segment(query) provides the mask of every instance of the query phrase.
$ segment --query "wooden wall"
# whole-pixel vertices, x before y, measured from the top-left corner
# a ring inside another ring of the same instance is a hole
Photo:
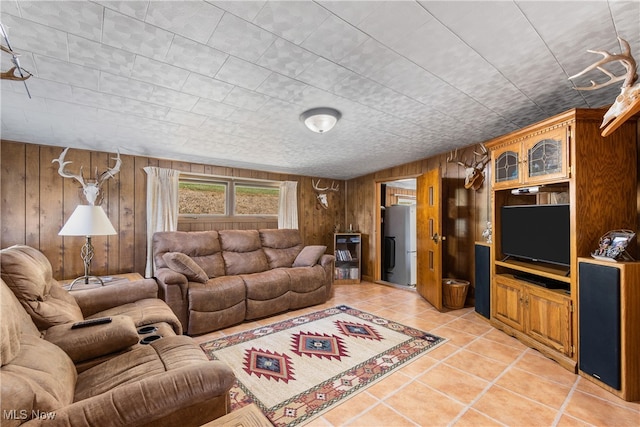
[[[132,272],[144,274],[146,259],[146,174],[142,169],[147,166],[155,166],[189,172],[236,177],[298,182],[299,227],[305,244],[325,244],[331,252],[334,224],[344,224],[344,182],[339,182],[341,191],[328,193],[329,210],[317,209],[315,194],[312,188],[311,177],[239,169],[137,156],[121,155],[122,165],[119,173],[105,185],[103,206],[118,234],[114,236],[97,236],[92,239],[95,250],[91,273],[97,275],[105,275]],[[57,172],[58,165],[51,161],[59,157],[63,148],[8,141],[0,141],[1,232],[0,247],[4,248],[16,244],[25,244],[41,250],[51,262],[54,277],[58,279],[74,278],[84,274],[80,251],[85,239],[81,237],[60,237],[58,233],[77,205],[82,203],[80,184],[71,179],[63,179]],[[277,221],[248,221],[244,219],[224,219],[216,221],[180,221],[180,230],[240,229],[277,228]],[[86,176],[97,167],[100,172],[113,165],[113,153],[71,149],[66,159],[74,162],[67,167],[75,172],[82,164]]]
[[[376,204],[376,183],[417,176],[435,168],[440,168],[443,181],[443,234],[448,237],[444,245],[443,261],[443,276],[462,279],[472,280],[474,267],[473,258],[475,240],[483,241],[481,233],[485,229],[489,211],[488,192],[486,182],[479,191],[464,190],[464,168],[456,164],[446,162],[447,152],[437,156],[409,163],[347,181],[346,219],[348,223],[353,223],[363,235],[362,273],[365,280],[374,280],[376,264],[375,260],[379,237],[375,234],[376,212],[379,208]],[[490,181],[490,174],[485,180]]]

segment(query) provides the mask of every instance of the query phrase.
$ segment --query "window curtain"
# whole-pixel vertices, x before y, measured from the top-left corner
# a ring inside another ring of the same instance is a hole
[[[147,174],[147,260],[145,274],[147,278],[153,277],[154,271],[153,253],[152,242],[153,234],[158,231],[176,231],[178,219],[178,199],[179,177],[180,173],[176,170],[153,167],[145,167],[144,170]]]
[[[279,196],[280,194],[279,203],[278,228],[281,229],[285,228],[294,229],[298,229],[298,217],[297,194],[297,181],[285,181],[280,184]]]

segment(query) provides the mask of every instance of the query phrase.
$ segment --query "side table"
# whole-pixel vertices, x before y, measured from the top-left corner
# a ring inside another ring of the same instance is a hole
[[[116,283],[120,283],[124,281],[132,281],[145,279],[142,275],[136,272],[133,273],[127,273],[112,275],[105,276],[101,276],[105,286],[110,285]],[[70,291],[97,288],[102,286],[98,283],[93,283],[85,284],[78,281]],[[76,279],[66,279],[64,280],[58,281],[63,288],[69,289],[70,284]]]

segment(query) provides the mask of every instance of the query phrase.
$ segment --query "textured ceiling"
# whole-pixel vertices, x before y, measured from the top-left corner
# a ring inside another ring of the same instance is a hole
[[[576,91],[568,78],[601,57],[585,50],[598,49],[621,52],[616,36],[626,38],[640,61],[640,1],[470,1],[72,1],[0,1],[1,19],[24,68],[35,75],[27,83],[33,99],[28,99],[23,83],[1,80],[2,139],[130,154],[339,179],[351,178],[489,139],[574,107],[599,107],[613,102],[621,84],[594,91]],[[301,112],[314,107],[332,107],[341,111],[343,117],[329,134],[313,134],[298,119]],[[603,74],[596,72],[574,82],[581,87],[593,78],[602,80]],[[9,55],[2,53],[2,72],[10,68]]]

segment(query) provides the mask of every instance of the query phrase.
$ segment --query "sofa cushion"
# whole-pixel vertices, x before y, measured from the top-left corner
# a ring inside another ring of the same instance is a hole
[[[166,252],[162,258],[167,264],[168,267],[186,276],[191,281],[203,283],[207,281],[208,277],[204,270],[191,258],[186,254],[179,252]]]
[[[225,264],[225,268],[227,275],[251,274],[265,271],[269,269],[269,265],[266,257],[262,249],[260,237],[257,230],[221,230],[219,233],[221,246],[223,251],[222,253]]]
[[[303,248],[294,261],[292,265],[294,267],[311,267],[315,265],[326,250],[326,246],[322,245],[311,245]]]
[[[160,339],[149,344],[140,346],[115,358],[110,359],[79,374],[75,394],[75,401],[86,399],[109,391],[117,387],[136,382],[149,377],[196,363],[210,363],[202,350],[194,344],[192,339],[185,336],[173,336]]]
[[[206,274],[208,278],[225,276],[225,268],[221,253],[221,249],[218,232],[214,230],[200,231],[185,232],[181,231],[163,232],[156,232],[153,236],[153,247],[154,261],[156,268],[169,267],[163,257],[168,252],[180,252],[190,257]]]
[[[263,229],[259,231],[263,250],[269,263],[271,269],[283,267],[291,267],[296,257],[303,248],[299,231],[296,229]]]
[[[26,410],[30,417],[33,411],[51,412],[70,404],[73,402],[74,392],[77,376],[76,370],[72,361],[63,351],[55,345],[40,338],[30,335],[22,335],[20,352],[9,364],[2,367],[0,381],[2,385],[2,408]]]
[[[43,330],[55,325],[83,320],[83,315],[74,298],[53,279],[51,265],[47,258],[37,249],[22,245],[16,245],[0,251],[1,277],[13,292],[39,329]]]
[[[110,323],[75,329],[71,329],[72,323],[53,326],[46,331],[44,337],[48,341],[54,343],[59,347],[76,363],[117,352],[125,349],[136,344],[140,338],[135,325],[129,316],[113,316]]]

